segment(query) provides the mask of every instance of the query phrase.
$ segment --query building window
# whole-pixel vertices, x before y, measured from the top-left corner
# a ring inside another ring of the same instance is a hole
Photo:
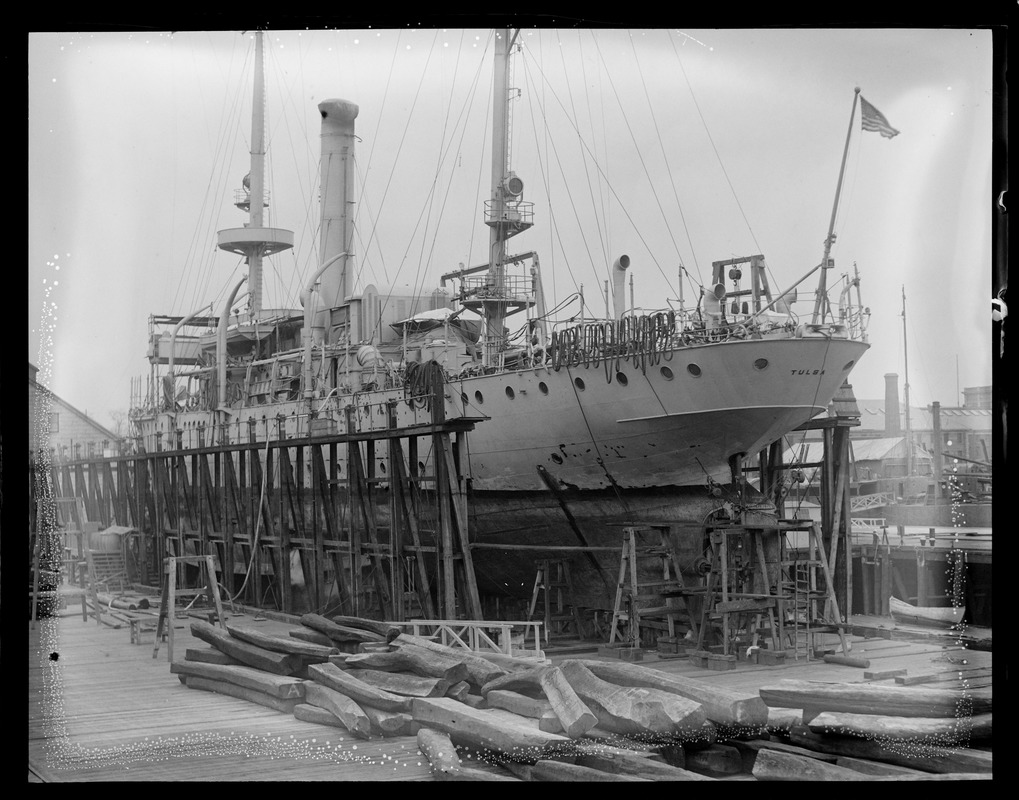
[[[54,412],[50,414],[50,432],[53,433],[59,432],[59,413]]]

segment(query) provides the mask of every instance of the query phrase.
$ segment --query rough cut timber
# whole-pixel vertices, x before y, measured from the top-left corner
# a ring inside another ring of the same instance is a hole
[[[171,663],[170,669],[173,674],[193,676],[222,681],[263,693],[282,699],[299,699],[304,697],[304,682],[298,679],[269,673],[243,665],[222,665],[207,663],[183,661]]]
[[[566,734],[572,738],[578,738],[597,725],[599,719],[584,703],[570,685],[559,667],[552,667],[540,674],[539,682],[552,709],[560,721]]]
[[[348,663],[346,674],[375,687],[394,694],[416,697],[429,697],[444,696],[448,691],[450,684],[447,680],[369,669],[351,669]]]
[[[185,652],[185,660],[191,662],[197,662],[224,665],[239,665],[243,663],[233,658],[214,647],[206,648],[187,648]]]
[[[312,665],[308,667],[309,674],[314,681],[349,697],[360,705],[366,705],[389,711],[410,711],[411,698],[386,692],[357,679],[330,663]]]
[[[598,719],[598,727],[611,732],[625,734],[657,734],[669,737],[682,737],[686,735],[699,735],[707,720],[700,704],[683,697],[659,690],[636,687],[620,687],[598,678],[579,660],[566,660],[559,666],[571,686]]]
[[[474,686],[479,688],[489,681],[508,671],[462,647],[455,648],[436,643],[424,638],[406,634],[402,634],[392,641],[393,645],[404,647],[409,645],[439,653],[443,653],[463,662],[467,666],[469,673],[467,680]]]
[[[625,782],[645,782],[653,779],[636,775],[607,772],[594,768],[555,760],[543,759],[534,764],[530,771],[530,779],[534,781],[585,782],[602,782],[606,781]]]
[[[187,688],[207,691],[225,695],[251,702],[285,713],[292,714],[295,706],[302,701],[295,699],[284,700],[264,693],[222,681],[194,676],[181,676],[184,680]]]
[[[543,714],[553,711],[549,701],[543,698],[534,698],[514,691],[502,689],[497,689],[489,692],[485,697],[488,708],[500,708],[528,718],[540,719]]]
[[[326,709],[306,703],[300,703],[294,707],[294,715],[297,719],[308,722],[340,728],[346,730],[346,726],[331,712]]]
[[[920,781],[943,780],[990,780],[992,776],[986,773],[944,773],[935,775],[923,774],[871,775],[813,759],[773,750],[762,750],[758,755],[752,774],[757,780],[806,781]]]
[[[490,692],[496,690],[507,690],[534,697],[544,697],[544,689],[541,684],[540,679],[543,674],[553,668],[549,666],[538,666],[532,668],[500,675],[482,685],[480,689],[482,696],[486,696]]]
[[[701,704],[707,719],[724,726],[760,727],[768,723],[768,707],[758,694],[735,691],[716,686],[703,681],[673,675],[638,665],[588,660],[583,662],[598,678],[618,685],[651,688],[676,694]]]
[[[203,621],[191,621],[190,628],[192,634],[246,665],[279,675],[291,675],[302,669],[304,665],[298,657],[268,650],[233,638],[225,630]]]
[[[227,624],[226,628],[230,635],[236,638],[272,651],[297,655],[307,658],[319,658],[319,663],[326,662],[328,656],[339,652],[338,648],[304,642],[290,637],[274,636],[258,631],[233,625]]]
[[[746,741],[732,740],[726,742],[740,752],[742,759],[742,770],[748,773],[752,771],[758,753],[764,749],[773,749],[801,756],[814,758],[829,763],[835,763],[838,756],[814,751],[778,740],[770,739],[755,739]]]
[[[385,642],[389,642],[399,636],[401,632],[400,628],[384,622],[353,616],[334,615],[330,618],[332,622],[342,627],[365,630],[376,634],[382,637]]]
[[[896,765],[844,756],[837,756],[834,762],[837,766],[848,768],[869,775],[882,775],[905,774],[924,775],[929,773]]]
[[[833,737],[812,733],[808,728],[800,726],[790,729],[788,735],[791,743],[822,752],[888,763],[933,773],[992,772],[992,753],[979,750],[930,746],[907,748],[886,745],[880,742],[848,737]]]
[[[961,715],[955,718],[934,718],[883,716],[842,712],[823,712],[807,723],[811,731],[822,734],[848,735],[871,739],[877,738],[886,739],[911,740],[926,737],[935,737],[939,744],[946,746],[967,745],[972,741],[986,741],[991,739],[992,727],[992,717],[991,713],[972,715]]]
[[[432,776],[437,780],[453,780],[462,770],[462,764],[454,746],[448,735],[432,728],[420,728],[416,736],[418,748],[428,759]]]
[[[537,660],[528,658],[520,658],[500,653],[486,651],[477,653],[478,656],[509,672],[524,670],[530,669],[540,665]]]
[[[954,717],[959,713],[981,714],[991,712],[991,695],[989,691],[981,690],[962,692],[948,689],[914,688],[856,683],[818,683],[801,680],[784,680],[760,689],[760,696],[767,705],[816,711],[838,711],[862,714],[921,717]]]
[[[450,738],[445,733],[429,728],[421,728],[417,733],[417,746],[429,761],[431,774],[438,781],[505,781],[519,781],[517,777],[507,774],[492,773],[463,765]]]
[[[360,738],[366,739],[370,737],[371,731],[371,723],[363,709],[351,698],[334,690],[310,680],[306,688],[306,702],[310,704],[326,710],[333,714],[349,732]]]
[[[712,744],[705,748],[688,752],[685,758],[687,768],[694,771],[728,775],[734,775],[742,771],[743,760],[739,750],[732,746],[720,744]]]
[[[385,653],[352,654],[344,657],[344,667],[349,668],[359,668],[393,672],[410,672],[419,676],[443,679],[453,684],[466,681],[469,676],[469,670],[463,662],[448,657],[444,654],[434,654],[426,650],[408,647]]]
[[[371,707],[366,705],[361,707],[371,723],[371,732],[373,736],[380,736],[384,737],[416,735],[419,727],[408,712],[402,712],[388,711]]]
[[[303,641],[328,647],[333,648],[335,644],[332,639],[324,634],[309,628],[303,628],[301,629],[292,629],[287,633],[291,637]]]
[[[772,732],[779,733],[787,731],[793,727],[803,725],[803,713],[802,709],[793,709],[777,707],[769,707],[767,721],[765,727],[767,731]]]
[[[614,749],[615,752],[603,752],[594,751],[581,754],[575,759],[578,765],[592,768],[611,773],[634,775],[650,780],[701,781],[711,781],[716,779],[671,765],[645,755]]]
[[[451,685],[446,692],[446,696],[457,700],[461,702],[466,702],[470,692],[470,685],[465,679]],[[483,701],[485,698],[478,698]]]
[[[332,641],[344,643],[377,642],[385,643],[385,637],[371,631],[338,625],[329,619],[317,614],[309,613],[301,616],[300,620],[301,624],[313,630],[328,636]]]
[[[422,726],[436,729],[447,734],[456,745],[469,747],[482,751],[493,751],[510,760],[517,761],[533,762],[548,754],[554,754],[570,742],[567,737],[540,731],[533,722],[507,712],[495,710],[476,709],[448,698],[414,698],[412,702],[411,716]]]

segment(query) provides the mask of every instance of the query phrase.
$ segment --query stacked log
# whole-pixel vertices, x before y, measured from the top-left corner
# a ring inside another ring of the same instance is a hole
[[[414,736],[436,780],[694,780],[739,779],[952,780],[991,773],[989,752],[927,747],[898,759],[886,742],[919,733],[929,741],[950,721],[978,737],[990,732],[990,700],[980,693],[968,693],[973,716],[956,715],[958,695],[935,689],[782,681],[749,695],[633,664],[569,658],[557,666],[520,659],[492,658],[394,631],[394,625],[355,618],[305,615],[294,629],[276,635],[233,624],[224,629],[194,620],[191,631],[211,647],[187,649],[185,661],[170,668],[187,687],[238,697],[314,723],[341,729],[356,738]]]
[[[875,780],[952,780],[991,774],[992,754],[967,746],[991,740],[991,690],[959,690],[879,685],[866,683],[832,684],[793,680],[785,680],[760,688],[760,697],[772,708],[801,709],[799,718],[784,731],[788,741],[802,752],[788,752],[777,758],[770,750],[762,763],[759,752],[752,773],[761,780],[833,779],[847,769]],[[838,759],[836,764],[826,763],[823,768],[812,762],[809,769],[797,769],[798,758],[820,763],[817,753]]]

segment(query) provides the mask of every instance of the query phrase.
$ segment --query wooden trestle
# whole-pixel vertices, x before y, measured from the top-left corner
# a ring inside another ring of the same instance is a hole
[[[225,598],[250,605],[291,613],[324,611],[399,620],[411,617],[483,618],[468,543],[466,495],[461,464],[466,465],[466,437],[476,420],[443,418],[441,403],[433,403],[432,423],[396,428],[396,400],[388,407],[388,430],[256,441],[253,424],[248,442],[49,463],[47,495],[53,499],[57,526],[80,531],[86,522],[133,527],[126,544],[133,582],[157,587],[165,556],[215,555]],[[307,594],[299,596],[292,577],[291,557],[299,560]],[[378,474],[376,451],[387,447],[387,474]],[[432,445],[428,458],[418,458],[422,441]]]

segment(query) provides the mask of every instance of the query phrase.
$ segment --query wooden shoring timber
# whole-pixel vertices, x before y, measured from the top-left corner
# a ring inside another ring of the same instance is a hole
[[[179,503],[183,500],[183,509],[179,504],[179,523],[178,530],[183,530],[185,518],[189,529],[197,529],[192,491],[191,487],[192,483],[189,478],[187,464],[184,455],[179,455],[174,458],[174,476],[175,482],[174,491],[175,501]]]
[[[94,511],[95,518],[104,529],[111,524],[108,505],[104,501],[100,475],[100,465],[95,461],[88,461],[87,468],[88,490]]]
[[[77,495],[82,499],[85,505],[86,513],[90,521],[98,521],[98,513],[88,487],[84,466],[79,460],[73,464],[74,483]]]
[[[397,514],[408,531],[415,550],[416,582],[417,597],[427,619],[435,619],[436,609],[433,601],[425,554],[421,549],[422,543],[421,534],[418,522],[422,505],[416,481],[409,480],[407,467],[404,461],[403,449],[399,439],[392,439],[390,469],[393,480],[393,495],[396,501]]]
[[[116,479],[112,461],[108,460],[104,460],[102,467],[103,475],[104,501],[112,511],[112,517],[116,520],[117,524],[124,524],[128,518],[119,505]]]
[[[327,556],[324,542],[338,542],[340,538],[340,526],[336,515],[335,496],[335,481],[326,472],[323,454],[321,447],[312,447],[312,465],[313,495],[316,509],[320,509],[321,516],[324,521],[324,531],[316,524],[320,514],[316,513],[315,544],[316,550],[320,552],[317,568],[323,573],[320,579],[323,595],[326,590],[324,572]],[[333,563],[333,573],[338,589],[341,605],[344,610],[352,610],[352,604],[349,585],[344,576],[341,554],[335,549],[332,553]],[[330,467],[335,471],[336,463],[336,444],[329,444]],[[320,595],[317,599],[317,607],[324,605],[325,597]]]
[[[352,571],[357,575],[360,570],[359,560],[363,549],[359,526],[355,523],[355,519],[359,516],[370,545],[367,549],[375,584],[382,608],[390,607],[392,595],[386,572],[385,560],[382,555],[373,502],[371,485],[365,470],[359,443],[351,441],[348,445],[348,476],[351,495],[351,538],[354,545],[355,560],[352,564]],[[348,423],[352,424],[353,408],[347,407]]]
[[[444,433],[439,436],[443,453],[442,462],[447,474],[447,484],[450,495],[450,505],[462,556],[462,567],[464,578],[464,586],[469,617],[473,619],[483,619],[484,615],[481,604],[470,548],[467,507],[460,466],[463,462],[461,456],[464,443],[462,437],[458,435],[454,446],[449,433]],[[442,468],[436,463],[436,469]]]

